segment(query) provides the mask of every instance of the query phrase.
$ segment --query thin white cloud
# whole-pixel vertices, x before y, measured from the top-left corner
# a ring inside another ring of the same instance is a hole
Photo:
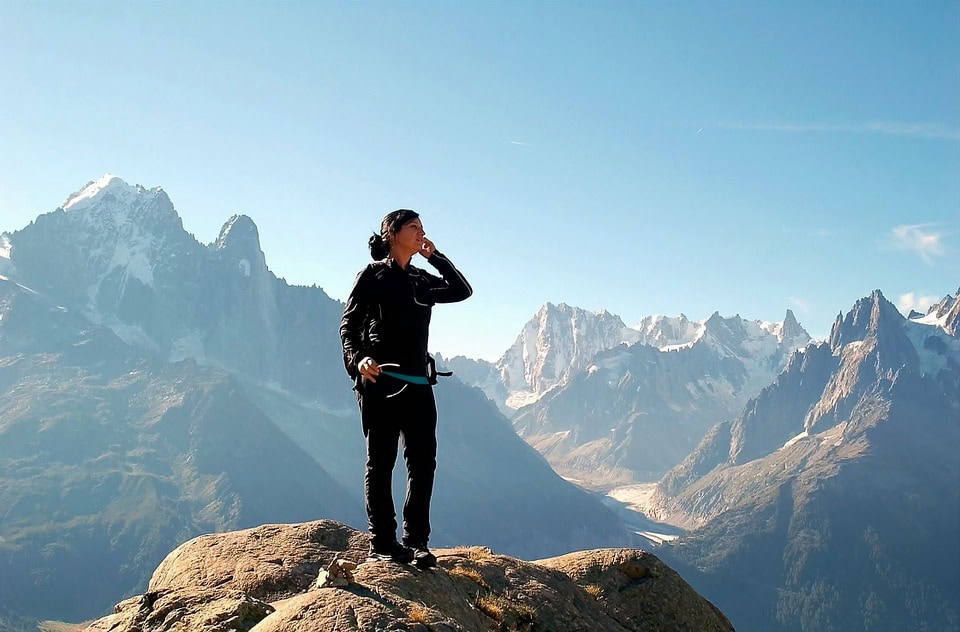
[[[753,131],[762,131],[796,133],[835,133],[858,134],[876,134],[920,138],[932,140],[955,141],[960,141],[960,128],[938,123],[914,123],[874,122],[847,124],[804,123],[753,123],[735,122],[719,124],[722,128]]]
[[[809,313],[810,309],[809,302],[803,298],[791,296],[792,297],[788,297],[788,301],[796,308],[800,311],[804,313]]]
[[[944,254],[945,249],[943,241],[944,233],[931,230],[937,224],[915,224],[911,225],[899,225],[891,229],[889,236],[889,247],[898,250],[915,251],[928,264],[933,264],[933,258]]]
[[[905,315],[914,310],[925,314],[931,306],[938,303],[941,298],[931,295],[918,295],[912,292],[899,295],[897,302],[898,309]]]
[[[531,146],[530,143],[519,141],[513,140],[508,141],[512,144],[516,145],[525,146]]]

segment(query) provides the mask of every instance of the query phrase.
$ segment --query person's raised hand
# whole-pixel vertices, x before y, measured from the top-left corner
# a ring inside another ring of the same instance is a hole
[[[430,240],[424,236],[419,253],[428,259],[436,250],[436,245]]]
[[[364,357],[358,364],[358,369],[361,375],[372,382],[376,383],[376,377],[380,375],[381,371],[379,364],[370,357]]]

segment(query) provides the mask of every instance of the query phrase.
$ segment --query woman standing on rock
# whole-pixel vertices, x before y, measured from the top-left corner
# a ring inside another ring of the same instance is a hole
[[[432,387],[437,374],[427,347],[432,305],[462,301],[473,293],[470,284],[426,236],[417,212],[403,208],[390,213],[382,220],[380,234],[371,236],[368,244],[373,261],[358,274],[344,310],[340,328],[346,370],[355,382],[367,452],[364,491],[369,530],[371,534],[370,559],[413,563],[422,568],[436,566],[436,558],[427,548],[430,531],[429,513],[436,463],[436,432],[437,414]],[[403,543],[397,542],[397,525],[392,493],[392,474],[402,437],[407,471],[407,490],[403,510]],[[419,253],[441,274],[440,278],[414,267],[410,260]]]

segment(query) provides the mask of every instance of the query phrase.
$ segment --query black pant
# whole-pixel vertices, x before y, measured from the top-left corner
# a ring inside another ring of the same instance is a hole
[[[380,376],[376,383],[365,382],[358,395],[363,431],[366,439],[367,457],[364,483],[365,501],[369,528],[375,546],[393,541],[396,537],[397,524],[392,492],[392,475],[397,456],[399,439],[403,440],[404,450],[403,454],[407,469],[407,488],[403,511],[403,542],[409,546],[426,547],[430,532],[429,515],[436,462],[437,443],[436,436],[437,413],[432,386],[408,384],[387,376]]]

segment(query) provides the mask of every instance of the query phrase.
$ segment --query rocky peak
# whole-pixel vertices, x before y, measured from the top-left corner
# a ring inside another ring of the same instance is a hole
[[[78,211],[94,204],[98,201],[111,198],[127,198],[143,192],[143,187],[139,185],[133,187],[117,176],[108,173],[96,181],[90,181],[67,198],[61,208],[68,210]]]
[[[238,214],[231,216],[223,226],[217,239],[213,246],[215,251],[237,261],[245,275],[249,276],[252,269],[266,270],[265,256],[261,249],[258,228],[252,219],[248,215]]]
[[[326,520],[308,523],[267,525],[242,531],[203,536],[187,542],[168,555],[153,574],[146,592],[117,604],[115,613],[88,625],[86,631],[151,632],[198,629],[261,632],[300,631],[351,632],[364,630],[438,631],[532,630],[618,632],[674,629],[733,631],[727,618],[654,555],[636,549],[606,549],[578,552],[533,563],[495,554],[483,546],[436,550],[439,566],[428,571],[389,562],[365,563],[368,536],[339,523]],[[316,581],[325,568],[353,568],[331,585]]]
[[[954,296],[947,295],[942,298],[941,301],[929,308],[926,315],[932,315],[937,318],[941,318],[948,314],[955,306],[955,305],[960,298],[960,290],[959,288]]]
[[[716,337],[721,338],[726,338],[735,337],[742,338],[746,333],[743,319],[737,314],[729,318],[722,317],[716,310],[705,322],[706,332],[712,334]]]
[[[134,302],[142,302],[156,287],[156,280],[189,256],[192,250],[201,247],[183,229],[182,222],[165,192],[159,188],[147,189],[139,185],[131,186],[118,177],[109,174],[70,195],[62,207],[40,216],[28,226],[7,237],[9,263],[6,267],[14,266],[23,279],[34,285],[56,288],[67,302],[100,313],[125,314]]]
[[[692,343],[702,332],[702,324],[690,321],[686,315],[681,313],[678,317],[671,317],[660,315],[654,315],[643,318],[634,328],[640,333],[640,342],[663,349],[663,348]]]
[[[809,333],[800,325],[791,309],[787,309],[778,337],[780,343],[790,343],[793,341],[802,341],[797,346],[801,346],[810,340]]]
[[[755,337],[763,332],[757,331],[748,331],[748,325],[738,314],[728,318],[722,317],[719,312],[715,312],[704,322],[704,338],[721,352],[739,357],[745,355],[744,343],[751,338]],[[755,326],[751,329],[757,329],[756,323],[750,323]]]
[[[597,352],[614,347],[624,341],[633,342],[638,338],[638,332],[625,326],[619,317],[608,312],[594,312],[564,304],[546,303],[524,327],[514,343],[496,363],[502,381],[508,391],[512,393],[506,404],[513,409],[535,400],[546,391],[568,378],[573,372],[584,368]]]
[[[885,299],[878,289],[868,297],[861,298],[845,316],[838,316],[832,330],[829,342],[832,354],[839,359],[838,368],[826,385],[821,398],[810,410],[804,422],[806,432],[820,431],[836,425],[848,417],[865,392],[884,392],[888,390],[890,379],[902,369],[937,372],[933,367],[947,361],[943,349],[924,349],[930,345],[946,345],[935,336],[930,340],[922,325],[916,325],[906,320],[895,306]]]
[[[225,249],[246,249],[253,248],[260,250],[259,233],[256,225],[248,215],[236,214],[229,218],[223,226],[215,243],[215,248],[220,250]]]
[[[921,315],[922,321],[932,322],[940,326],[948,333],[952,336],[957,336],[960,329],[960,288],[954,296],[947,295],[938,303],[930,308],[924,318]]]
[[[93,224],[97,228],[115,229],[130,224],[151,227],[160,222],[165,224],[176,218],[176,223],[180,225],[179,218],[170,199],[162,188],[158,187],[148,189],[139,184],[131,185],[113,174],[107,174],[98,180],[89,182],[83,187],[69,196],[60,208],[72,218],[74,223],[79,221]]]
[[[862,341],[869,335],[902,323],[904,318],[893,304],[888,301],[879,289],[873,291],[869,297],[862,298],[856,302],[852,310],[844,317],[841,311],[832,328],[829,341],[832,350],[836,353],[845,345],[851,342]]]

